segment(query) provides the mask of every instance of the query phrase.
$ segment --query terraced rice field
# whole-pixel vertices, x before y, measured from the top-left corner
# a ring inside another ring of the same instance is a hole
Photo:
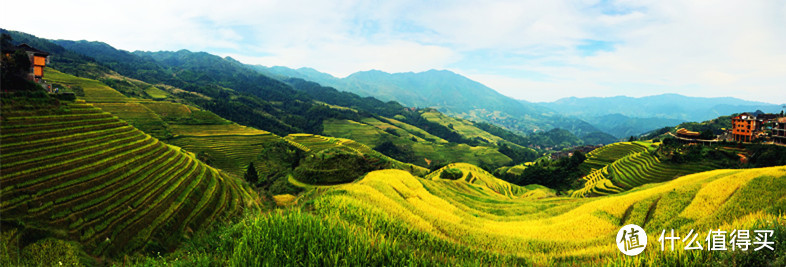
[[[265,143],[280,139],[280,137],[270,133],[265,132],[262,134],[252,135],[248,134],[242,135],[222,135],[212,136],[208,135],[200,136],[182,136],[167,140],[168,143],[181,147],[192,153],[206,152],[212,160],[211,165],[238,177],[242,177],[249,163],[257,161]]]
[[[586,154],[587,159],[580,165],[580,169],[586,173],[591,171],[600,169],[614,162],[615,161],[633,153],[647,151],[651,144],[652,143],[640,142],[618,142],[598,148]]]
[[[118,117],[134,126],[136,128],[157,138],[163,139],[171,135],[168,124],[159,117],[156,113],[149,109],[145,105],[138,102],[130,102],[114,103],[94,103],[95,106]]]
[[[144,248],[163,250],[172,248],[189,232],[218,220],[222,220],[240,214],[244,209],[257,207],[255,194],[238,181],[134,128],[111,114],[88,104],[66,104],[53,113],[51,108],[21,110],[7,106],[3,106],[0,145],[0,177],[2,200],[0,207],[3,222],[21,229],[38,229],[56,237],[81,243],[86,251],[94,255],[115,255]]]
[[[203,110],[196,107],[183,104],[163,101],[146,101],[141,103],[154,112],[164,120],[171,124],[210,125],[227,125],[232,123],[209,111]]]
[[[446,181],[444,182],[456,181],[454,186],[459,185],[474,185],[482,190],[485,189],[491,189],[494,193],[506,196],[511,198],[530,197],[535,197],[540,198],[548,196],[555,196],[554,190],[538,185],[529,185],[524,187],[509,183],[497,178],[490,173],[474,165],[465,163],[452,163],[427,175],[425,179],[437,181]],[[462,177],[455,180],[446,180],[439,177],[444,170],[452,168],[462,170]],[[492,192],[484,192],[487,194]]]
[[[392,140],[396,144],[411,147],[414,156],[418,158],[417,162],[412,163],[427,167],[426,160],[445,163],[450,162],[466,162],[479,165],[484,164],[498,166],[510,163],[511,159],[493,148],[484,146],[473,147],[465,144],[448,144],[445,140],[429,134],[423,135],[426,139],[417,136],[422,130],[413,130],[415,134],[406,129],[413,126],[402,123],[398,125],[388,124],[375,119],[369,119],[362,122],[346,120],[327,120],[323,123],[324,133],[334,137],[351,139],[371,147],[379,145],[386,140]],[[395,129],[399,136],[392,135],[383,129]],[[412,138],[418,140],[413,142]]]
[[[585,187],[572,193],[574,197],[593,196],[619,193],[649,183],[661,182],[673,179],[684,175],[716,169],[717,167],[711,164],[697,163],[677,164],[660,162],[657,157],[653,156],[647,151],[643,151],[630,154],[600,169],[594,171],[584,177]]]
[[[47,67],[45,70],[46,76],[45,80],[51,83],[56,83],[68,86],[81,86],[86,96],[80,97],[88,102],[125,102],[131,100],[116,90],[99,81],[69,75]]]
[[[476,127],[469,121],[453,118],[438,112],[426,111],[422,113],[423,117],[432,122],[438,123],[444,126],[451,128],[467,139],[478,138],[485,140],[492,144],[497,144],[504,139],[493,135]]]
[[[405,170],[410,170],[416,175],[425,175],[428,171],[424,168],[411,164],[398,161],[382,154],[374,150],[363,144],[347,139],[330,137],[308,134],[290,134],[284,138],[297,147],[306,152],[315,152],[330,148],[337,148],[358,153],[362,155],[372,155],[380,158],[392,164],[393,168]]]
[[[582,199],[559,197],[525,197],[527,189],[513,195],[465,180],[420,179],[400,170],[384,170],[372,172],[358,182],[333,187],[311,202],[315,212],[329,221],[344,220],[357,227],[358,234],[385,237],[395,236],[395,242],[382,237],[369,242],[391,242],[404,248],[416,247],[437,255],[443,251],[455,256],[429,258],[438,262],[461,261],[459,265],[470,264],[508,265],[515,264],[551,266],[566,265],[605,264],[624,261],[628,258],[619,252],[613,240],[622,225],[633,223],[642,226],[647,232],[649,241],[647,250],[654,252],[640,259],[657,265],[657,257],[667,254],[677,257],[676,252],[660,251],[658,236],[663,229],[674,229],[684,236],[690,228],[705,234],[710,229],[750,229],[753,222],[778,219],[778,209],[786,208],[786,166],[741,170],[718,170],[683,176],[664,183],[649,185],[626,194]],[[427,241],[432,237],[440,241]]]

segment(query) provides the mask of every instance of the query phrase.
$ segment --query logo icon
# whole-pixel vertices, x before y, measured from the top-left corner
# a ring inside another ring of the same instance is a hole
[[[623,254],[630,256],[635,256],[641,253],[646,248],[647,240],[647,236],[645,232],[642,228],[637,225],[633,224],[629,224],[624,226],[619,230],[616,238],[616,242],[618,247]]]

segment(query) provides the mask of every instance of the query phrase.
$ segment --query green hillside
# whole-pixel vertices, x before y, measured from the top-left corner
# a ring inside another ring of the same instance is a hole
[[[591,133],[600,132],[597,128],[579,119],[557,115],[556,112],[536,104],[510,98],[482,84],[461,75],[445,70],[432,70],[415,73],[388,73],[377,70],[361,71],[340,79],[313,69],[303,68],[295,70],[284,67],[266,67],[258,66],[250,66],[264,74],[276,77],[290,77],[308,80],[344,91],[355,93],[362,96],[370,96],[385,101],[396,101],[408,106],[423,108],[435,108],[448,115],[471,120],[493,123],[521,133],[529,134],[535,131],[549,130],[555,128],[565,129],[582,138]],[[601,144],[610,141],[607,136]]]
[[[3,199],[0,205],[4,235],[13,229],[22,242],[12,244],[21,251],[41,237],[50,236],[79,243],[90,255],[118,255],[143,249],[151,251],[165,251],[175,247],[194,230],[201,229],[215,221],[222,221],[238,215],[248,208],[255,209],[258,197],[239,181],[205,164],[177,148],[165,144],[112,115],[90,104],[50,104],[42,106],[15,103],[15,98],[3,100],[0,147],[2,164],[0,179]]]
[[[465,144],[450,143],[413,126],[393,120],[386,120],[389,122],[383,122],[377,119],[370,118],[359,122],[348,120],[329,120],[324,122],[324,133],[331,136],[351,139],[370,146],[383,153],[397,159],[424,167],[428,167],[434,164],[457,162],[468,162],[474,164],[498,167],[503,165],[510,164],[512,160],[507,156],[501,153],[492,146],[472,146]]]
[[[353,183],[320,188],[320,193],[301,198],[300,205],[284,211],[246,217],[244,221],[227,226],[223,233],[237,236],[237,242],[222,243],[219,249],[204,251],[199,246],[191,250],[181,250],[163,259],[143,259],[139,261],[154,264],[165,262],[187,265],[199,264],[242,265],[257,263],[280,265],[293,261],[307,265],[353,264],[388,265],[534,265],[539,266],[572,265],[679,265],[687,262],[700,265],[758,265],[783,261],[782,243],[778,242],[776,252],[728,251],[717,253],[660,250],[657,240],[662,229],[674,229],[682,234],[691,229],[704,234],[710,229],[774,229],[778,240],[784,237],[786,222],[779,212],[786,208],[786,167],[777,167],[743,170],[719,170],[684,176],[671,181],[651,185],[626,194],[582,199],[556,197],[540,188],[509,187],[517,190],[502,190],[467,178],[469,172],[479,180],[486,176],[476,167],[464,165],[447,166],[464,171],[464,177],[455,180],[419,178],[401,170],[382,170],[369,173],[361,180]],[[650,241],[643,255],[636,257],[621,255],[613,241],[621,225],[630,223],[644,226]],[[219,239],[217,235],[198,242],[207,245]]]
[[[295,169],[296,173],[299,169],[303,171],[300,176],[295,178],[306,179],[310,179],[307,182],[318,184],[323,183],[337,183],[333,181],[328,181],[327,177],[335,176],[332,172],[340,172],[351,171],[354,169],[370,168],[370,170],[386,169],[398,169],[407,171],[415,175],[421,176],[426,174],[427,170],[425,168],[393,159],[374,150],[365,145],[349,139],[337,138],[306,134],[291,134],[285,137],[292,145],[308,153],[307,160]],[[340,157],[342,153],[347,153],[352,156],[362,158],[361,165],[343,165],[347,162],[337,162],[338,165],[332,165],[327,167],[320,163],[331,163],[324,157],[338,154]],[[312,158],[320,158],[322,162],[312,165],[309,164]],[[357,177],[338,177],[345,182],[352,181]],[[361,171],[359,175],[366,173]]]

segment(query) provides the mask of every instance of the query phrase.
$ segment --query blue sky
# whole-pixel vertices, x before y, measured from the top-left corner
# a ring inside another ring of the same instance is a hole
[[[630,1],[587,1],[366,1],[220,1],[93,1],[77,0],[72,1],[41,1],[43,14],[32,20],[23,12],[5,12],[0,19],[0,27],[27,32],[44,38],[101,41],[121,49],[151,51],[188,49],[232,57],[246,63],[270,66],[309,67],[340,77],[359,71],[375,69],[391,72],[425,71],[431,69],[447,69],[469,77],[512,97],[532,101],[550,101],[569,96],[642,96],[666,93],[676,93],[693,96],[728,96],[774,103],[786,103],[786,1]],[[25,8],[23,1],[4,2],[4,9]]]

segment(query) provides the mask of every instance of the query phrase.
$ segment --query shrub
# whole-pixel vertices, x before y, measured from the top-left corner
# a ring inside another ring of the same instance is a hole
[[[440,173],[440,178],[447,179],[455,180],[460,178],[463,177],[463,173],[460,169],[454,168],[450,168],[443,170],[441,174]]]
[[[80,250],[78,246],[68,242],[59,239],[47,238],[27,246],[23,249],[22,254],[23,259],[31,266],[59,265],[66,266],[82,266],[79,259]]]

